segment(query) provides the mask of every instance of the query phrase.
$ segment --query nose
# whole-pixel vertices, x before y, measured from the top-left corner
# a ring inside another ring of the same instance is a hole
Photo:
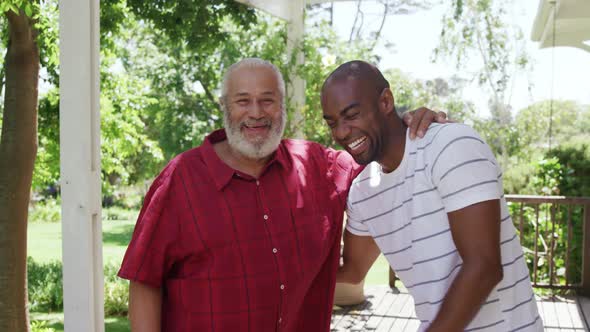
[[[335,140],[338,141],[343,141],[349,136],[350,132],[350,128],[347,124],[340,122],[338,122],[332,130],[332,134]]]
[[[248,112],[248,116],[254,119],[259,119],[264,117],[264,112],[262,106],[257,102],[252,102]]]

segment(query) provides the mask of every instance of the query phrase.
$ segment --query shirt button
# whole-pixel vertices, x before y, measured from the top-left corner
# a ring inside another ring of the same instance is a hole
[[[275,248],[272,249],[273,253],[275,253],[275,254],[279,251]]]
[[[266,215],[263,216],[264,220],[268,220],[268,215],[264,214]]]
[[[279,316],[278,323],[280,324],[282,322],[282,318],[280,317]]]
[[[281,290],[284,290],[285,288],[284,284],[281,284],[280,287]]]
[[[259,181],[257,179],[256,183],[257,187],[259,185]]]

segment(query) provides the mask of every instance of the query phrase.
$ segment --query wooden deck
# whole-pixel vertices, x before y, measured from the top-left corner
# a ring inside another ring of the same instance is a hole
[[[332,318],[331,331],[388,331],[401,332],[408,331],[413,332],[417,330],[419,322],[415,317],[412,297],[404,291],[392,290],[387,285],[381,286],[370,286],[365,288],[366,301],[356,306],[342,307],[335,307]],[[583,297],[564,297],[542,298],[537,297],[537,301],[545,326],[545,331],[566,331],[570,332],[589,331],[590,307],[590,299]]]

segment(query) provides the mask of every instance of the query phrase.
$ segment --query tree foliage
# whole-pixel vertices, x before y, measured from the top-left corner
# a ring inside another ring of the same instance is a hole
[[[216,108],[216,97],[205,100],[191,99],[191,88],[198,82],[206,87],[219,79],[219,75],[207,75],[205,68],[214,52],[229,35],[221,29],[228,21],[247,28],[256,18],[252,9],[232,1],[219,0],[202,3],[195,1],[157,3],[137,1],[107,0],[101,2],[101,115],[103,191],[107,196],[113,194],[113,185],[126,185],[153,176],[163,161],[162,146],[168,151],[167,158],[200,142],[203,133],[214,126],[209,117],[209,111]],[[56,89],[51,87],[40,103],[40,140],[39,159],[36,164],[33,186],[37,191],[56,185],[59,175],[59,97]],[[43,54],[47,54],[40,63],[47,71],[47,82],[57,88],[57,35],[57,0],[43,2],[42,29],[47,32],[47,37],[39,42]],[[177,130],[186,127],[197,128],[196,132]],[[137,59],[151,60],[135,66]],[[199,116],[203,121],[192,121],[194,116]],[[149,51],[155,51],[159,57],[149,55]],[[211,69],[219,63],[210,63]],[[203,129],[202,123],[210,123]]]
[[[524,36],[521,30],[510,22],[507,16],[507,10],[510,6],[510,2],[506,0],[453,0],[448,12],[444,17],[439,46],[435,50],[435,59],[444,58],[451,58],[456,64],[457,68],[465,69],[469,60],[474,60],[477,64],[473,69],[479,84],[487,86],[492,95],[492,102],[504,105],[508,104],[506,93],[509,89],[509,85],[515,73],[526,68],[529,64],[529,59],[524,47]]]
[[[511,87],[515,74],[530,68],[529,58],[525,50],[524,35],[518,27],[510,23],[508,12],[512,2],[505,0],[453,0],[452,4],[443,19],[443,27],[440,37],[440,42],[434,53],[435,60],[446,59],[450,58],[463,73],[469,73],[466,79],[471,80],[476,79],[480,86],[485,87],[490,95],[488,103],[493,122],[483,126],[476,124],[477,129],[487,131],[491,138],[489,142],[503,165],[508,165],[510,157],[513,151],[510,142],[515,138],[515,133],[510,129],[513,125],[510,102],[511,96]]]

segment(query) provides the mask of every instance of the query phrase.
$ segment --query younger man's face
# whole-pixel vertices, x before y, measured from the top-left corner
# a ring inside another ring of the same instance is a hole
[[[323,116],[331,130],[332,138],[340,145],[362,166],[379,159],[383,141],[381,129],[383,125],[378,106],[379,96],[376,92],[375,88],[356,79],[341,79],[328,82],[325,86],[321,97]]]

